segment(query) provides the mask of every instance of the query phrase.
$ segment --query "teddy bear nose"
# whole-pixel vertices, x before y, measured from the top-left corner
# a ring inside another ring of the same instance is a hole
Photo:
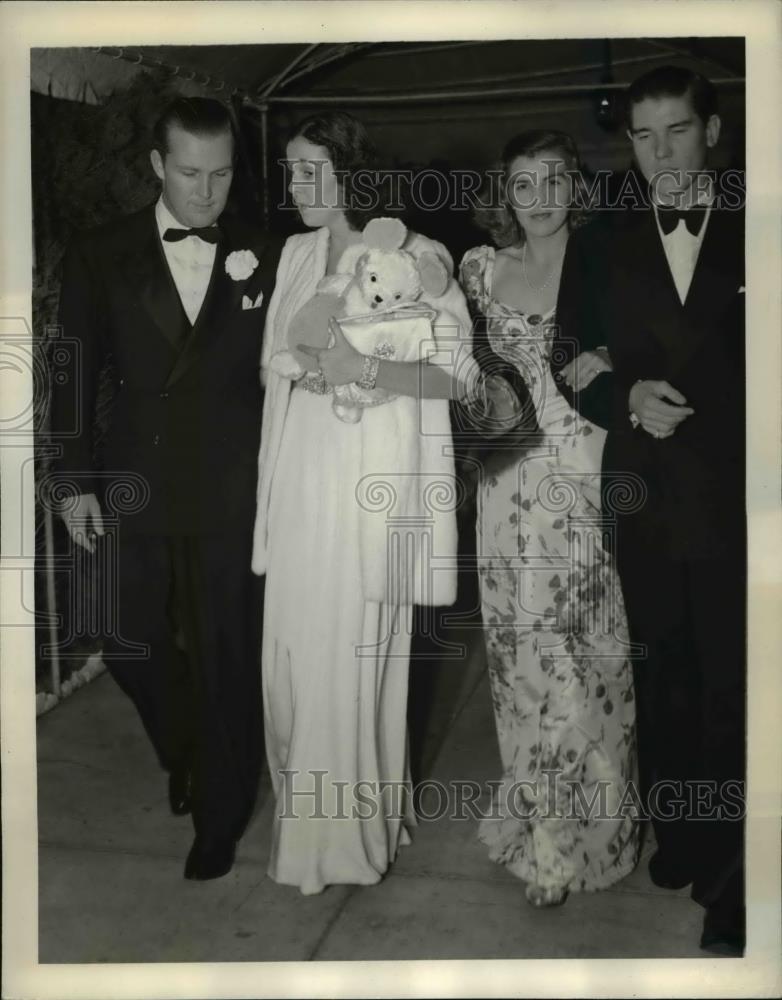
[[[378,304],[382,302],[383,300],[382,296],[379,295],[375,295],[374,300],[374,302]]]

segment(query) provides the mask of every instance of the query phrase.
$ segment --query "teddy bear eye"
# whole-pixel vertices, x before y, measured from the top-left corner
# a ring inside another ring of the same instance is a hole
[[[395,300],[396,298],[397,300],[401,298],[401,294],[399,293],[398,292],[395,296]]]
[[[372,274],[370,278],[370,279],[372,282],[376,282],[377,280],[377,276],[374,274]]]

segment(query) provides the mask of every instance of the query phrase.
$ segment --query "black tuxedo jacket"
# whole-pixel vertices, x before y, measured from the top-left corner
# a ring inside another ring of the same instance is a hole
[[[53,380],[51,429],[63,451],[59,468],[78,493],[95,492],[103,502],[104,517],[121,517],[123,533],[186,534],[251,527],[254,512],[262,401],[259,373],[260,350],[267,304],[271,295],[282,241],[224,215],[219,222],[222,233],[207,293],[194,327],[189,324],[166,261],[152,205],[144,210],[74,238],[64,258],[59,316],[64,342],[71,346]],[[98,376],[108,354],[112,357],[117,379],[117,393],[105,440],[101,473],[92,469],[92,426]],[[226,257],[234,250],[251,250],[260,263],[248,278],[234,281],[225,270]],[[243,297],[254,302],[263,294],[260,308],[243,309]]]
[[[726,207],[712,209],[685,304],[680,303],[650,206],[605,218],[574,233],[568,245],[557,310],[560,350],[555,352],[555,371],[579,351],[606,345],[615,371],[599,376],[578,395],[561,390],[588,419],[608,429],[603,461],[603,510],[616,517],[614,545],[629,609],[644,606],[658,623],[677,611],[671,566],[695,558],[725,558],[725,572],[743,572],[745,525],[744,212]],[[683,394],[694,411],[668,439],[658,440],[629,422],[629,391],[637,380],[664,379]]]

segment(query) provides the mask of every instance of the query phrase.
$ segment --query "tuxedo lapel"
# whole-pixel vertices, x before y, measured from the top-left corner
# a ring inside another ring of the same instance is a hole
[[[202,306],[192,330],[167,380],[167,386],[178,380],[198,359],[214,340],[224,334],[233,314],[240,309],[242,299],[256,283],[259,267],[246,279],[236,280],[227,273],[225,265],[229,255],[236,250],[249,249],[247,244],[238,245],[229,223],[220,222],[223,237],[217,246],[210,282]]]
[[[742,276],[731,269],[735,255],[731,251],[731,242],[735,247],[743,244],[743,236],[735,225],[735,213],[713,209],[710,215],[686,299],[682,308],[682,336],[672,359],[671,376],[680,370],[720,324],[721,316],[738,290]]]
[[[175,350],[179,350],[183,342],[187,338],[190,326],[168,266],[158,233],[153,206],[139,217],[139,234],[132,234],[120,252],[121,270],[142,305],[162,334]]]
[[[225,287],[229,280],[224,269],[226,252],[221,242],[216,247],[215,257],[208,287],[201,308],[191,331],[185,342],[182,350],[179,354],[167,380],[166,387],[177,381],[199,356],[208,340],[219,333],[219,324],[211,320],[213,316],[219,313],[220,307],[224,307],[230,290]]]
[[[638,311],[669,355],[676,352],[681,343],[684,325],[683,310],[657,228],[653,210],[649,207],[638,220],[636,229],[630,233],[629,251],[635,262],[628,270],[637,274],[643,286],[638,289],[639,295]]]
[[[653,212],[650,208],[631,238],[629,248],[635,256],[634,268],[645,284],[645,289],[639,289],[640,314],[665,350],[667,360],[667,377],[673,378],[718,324],[721,310],[737,290],[742,275],[731,272],[731,245],[740,246],[743,239],[735,213],[714,209],[710,214],[691,282],[684,304],[679,298],[657,228]]]
[[[687,318],[692,326],[702,326],[705,318],[720,310],[726,301],[737,292],[739,286],[743,281],[743,269],[736,267],[737,247],[743,249],[742,220],[737,213],[716,209],[711,214],[684,307]]]

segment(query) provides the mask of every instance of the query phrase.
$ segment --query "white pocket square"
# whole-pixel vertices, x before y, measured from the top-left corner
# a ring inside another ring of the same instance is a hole
[[[745,293],[745,286],[740,286],[738,289],[738,294],[742,294]]]
[[[242,309],[244,310],[255,309],[261,306],[263,299],[263,292],[260,292],[254,302],[246,295],[243,296],[242,301]]]

